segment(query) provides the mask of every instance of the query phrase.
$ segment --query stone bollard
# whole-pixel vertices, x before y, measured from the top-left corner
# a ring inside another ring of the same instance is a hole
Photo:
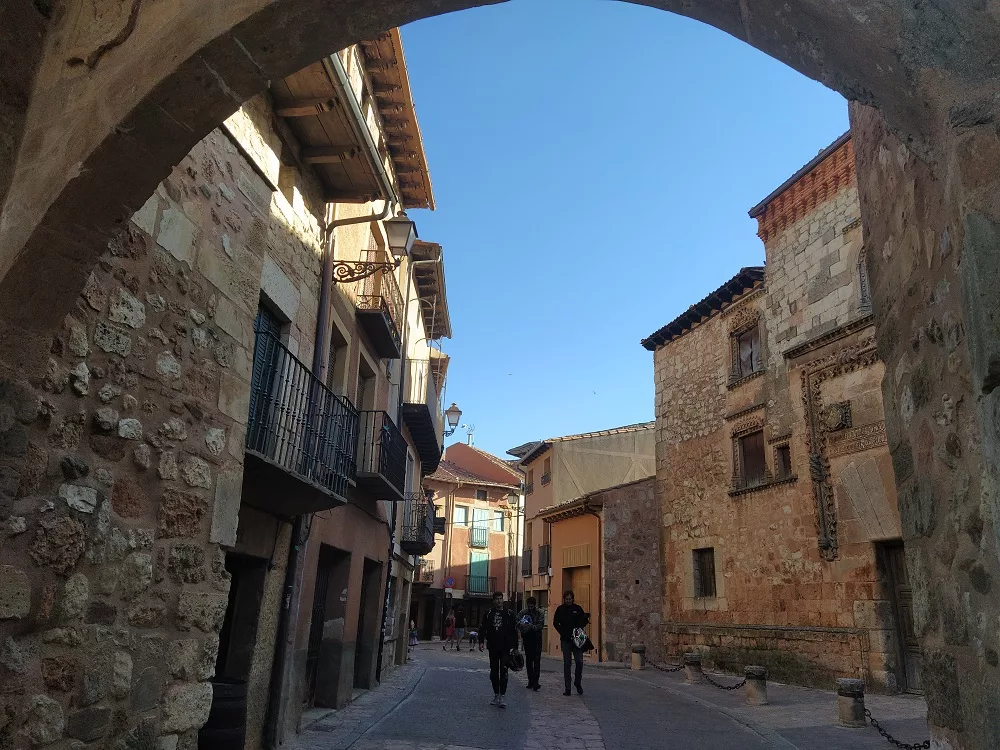
[[[631,670],[642,670],[645,666],[645,647],[641,644],[632,646],[631,659]]]
[[[748,705],[755,706],[760,706],[768,704],[766,679],[767,675],[766,667],[762,666],[753,665],[745,667],[745,701]]]
[[[698,652],[690,652],[683,655],[683,660],[685,675],[685,682],[690,683],[702,682],[703,675],[701,661],[701,654]]]
[[[837,678],[837,685],[839,724],[844,727],[867,727],[867,720],[865,715],[864,694],[864,683],[861,679],[849,678]]]

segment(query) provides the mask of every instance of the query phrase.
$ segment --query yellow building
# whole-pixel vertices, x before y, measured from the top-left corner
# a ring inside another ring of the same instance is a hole
[[[600,607],[600,536],[597,518],[575,501],[599,490],[647,478],[655,473],[654,442],[654,422],[530,442],[511,449],[507,452],[518,459],[518,466],[524,474],[525,518],[521,563],[524,597],[535,596],[540,607],[552,611],[560,603],[564,589],[572,588],[580,605],[591,614],[594,622]],[[548,625],[543,635],[544,651],[554,654],[558,649],[558,635]]]

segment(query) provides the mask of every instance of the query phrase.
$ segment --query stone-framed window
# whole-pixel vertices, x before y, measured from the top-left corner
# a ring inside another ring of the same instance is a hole
[[[693,582],[694,594],[695,598],[714,598],[716,594],[715,551],[713,547],[692,549]]]
[[[735,458],[737,462],[736,484],[737,488],[748,488],[764,484],[768,479],[763,429],[743,434],[735,438]]]
[[[791,458],[790,443],[786,441],[773,445],[774,457],[774,473],[776,480],[782,480],[791,478],[793,476]]]
[[[759,312],[753,308],[739,311],[730,330],[731,369],[729,381],[730,387],[764,372],[764,358],[762,327]]]

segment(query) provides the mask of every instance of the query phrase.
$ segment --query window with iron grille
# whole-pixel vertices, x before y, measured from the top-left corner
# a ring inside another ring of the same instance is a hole
[[[714,548],[700,548],[692,551],[694,596],[698,598],[710,598],[716,596]]]

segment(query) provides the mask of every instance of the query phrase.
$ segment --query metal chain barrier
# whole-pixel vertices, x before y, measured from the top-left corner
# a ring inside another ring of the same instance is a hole
[[[879,733],[886,740],[902,750],[928,750],[930,747],[930,739],[926,740],[921,743],[905,743],[898,740],[888,733],[876,720],[871,714],[870,710],[866,708],[865,715],[872,725]]]
[[[664,672],[671,673],[680,671],[684,668],[684,664],[678,665],[673,665],[668,667],[660,666],[654,662],[650,661],[648,663],[656,669]]]
[[[703,676],[708,683],[722,690],[735,690],[744,686],[746,682],[746,678],[735,684],[730,686],[724,685],[714,681],[707,673],[703,672]]]

